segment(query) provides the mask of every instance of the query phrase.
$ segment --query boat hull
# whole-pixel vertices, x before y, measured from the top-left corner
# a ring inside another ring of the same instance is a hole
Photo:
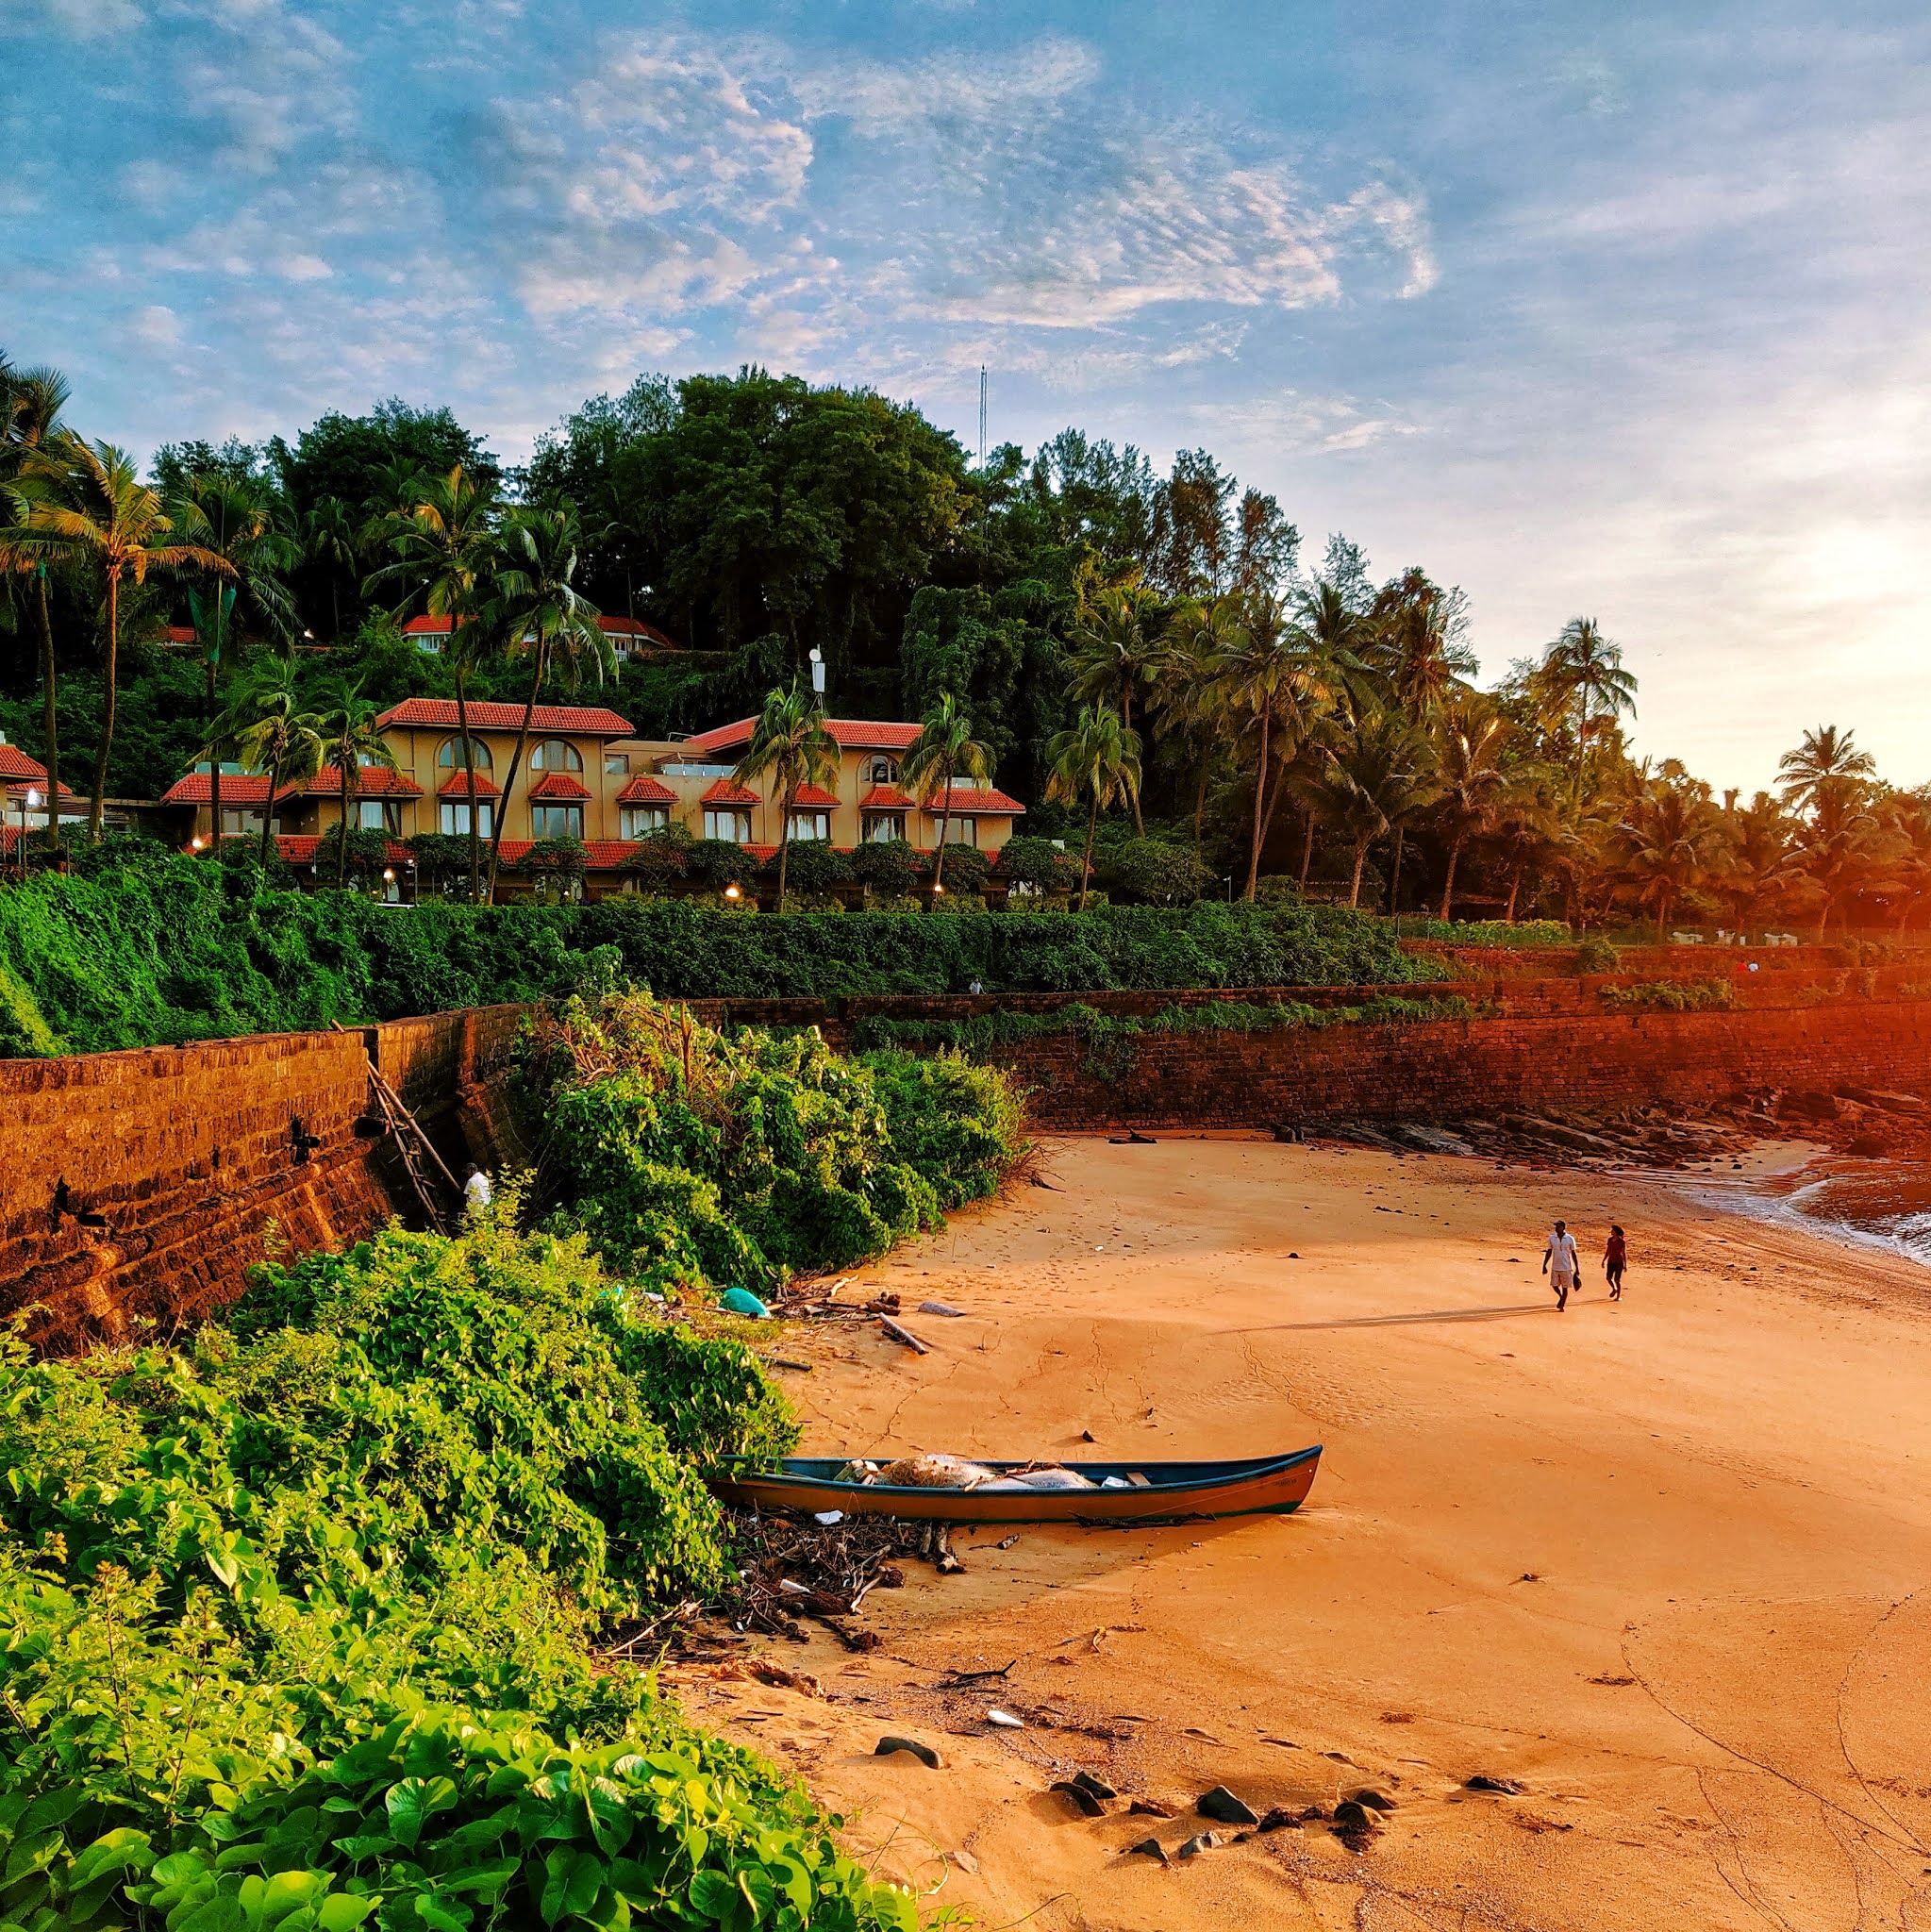
[[[1099,1483],[1109,1476],[1145,1479],[1130,1488],[1028,1491],[936,1489],[839,1481],[836,1474],[850,1458],[787,1458],[764,1468],[723,1466],[706,1477],[713,1491],[728,1502],[766,1507],[952,1523],[1030,1524],[1059,1522],[1092,1524],[1204,1520],[1255,1514],[1288,1514],[1298,1508],[1310,1491],[1323,1449],[1319,1445],[1287,1455],[1220,1462],[1066,1463],[1062,1466]],[[1032,1465],[974,1457],[994,1471],[1023,1470]]]

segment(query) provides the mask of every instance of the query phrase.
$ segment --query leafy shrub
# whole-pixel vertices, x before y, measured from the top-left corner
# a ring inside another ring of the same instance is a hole
[[[974,846],[949,842],[943,849],[943,868],[921,868],[927,871],[938,870],[947,897],[955,897],[981,894],[992,870],[992,859]]]
[[[1009,839],[999,854],[995,872],[1015,888],[1024,888],[1039,893],[1063,893],[1075,889],[1078,881],[1078,859],[1047,838],[1019,837]]]
[[[591,1667],[582,1646],[591,1613],[617,1614],[724,1576],[714,1506],[669,1447],[669,1429],[705,1455],[734,1443],[762,1454],[791,1440],[782,1406],[748,1352],[642,1321],[575,1244],[482,1225],[456,1241],[390,1232],[353,1253],[262,1273],[230,1329],[206,1328],[188,1356],[155,1350],[67,1362],[31,1362],[17,1341],[0,1341],[0,1439],[7,1500],[0,1538],[0,1690],[11,1732],[0,1764],[0,1833],[9,1924],[170,1924],[181,1931],[461,1932],[475,1924],[783,1924],[838,1932],[917,1932],[911,1900],[867,1878],[796,1783],[747,1751],[692,1729],[635,1669]]]
[[[674,823],[652,831],[640,840],[626,861],[626,871],[636,879],[638,890],[647,893],[663,891],[673,880],[686,875],[689,849],[692,841],[687,826]]]
[[[854,876],[851,856],[838,850],[825,841],[796,841],[790,845],[786,867],[788,889],[809,894],[826,892],[836,886],[849,882]],[[774,857],[767,869],[774,881],[776,872],[776,860]]]
[[[1192,850],[1150,838],[1136,838],[1121,841],[1107,850],[1099,873],[1110,894],[1135,904],[1168,906],[1189,904],[1201,898],[1214,881],[1212,871]]]
[[[851,854],[852,875],[865,885],[869,897],[892,901],[905,899],[914,892],[920,874],[919,854],[907,840],[893,840],[864,842]]]
[[[568,836],[533,841],[524,857],[522,867],[532,878],[574,881],[584,877],[588,870],[588,852],[580,841]]]
[[[1674,982],[1664,981],[1625,985],[1605,984],[1599,991],[1606,1006],[1665,1010],[1677,1012],[1726,1008],[1734,1005],[1735,990],[1727,981]]]
[[[1420,919],[1405,914],[1399,922],[1401,935],[1464,946],[1507,949],[1522,949],[1572,943],[1573,936],[1566,923],[1551,920],[1530,920],[1512,924],[1495,920],[1466,922]]]
[[[1617,972],[1620,962],[1616,948],[1607,941],[1598,936],[1592,936],[1583,941],[1578,949],[1575,960],[1575,970],[1580,974],[1593,974]]]
[[[691,841],[685,854],[685,873],[693,882],[720,889],[733,882],[746,882],[754,876],[759,865],[756,857],[742,846],[728,841],[705,839]]]
[[[536,1021],[526,1041],[521,1076],[533,1112],[551,1125],[549,1156],[559,1172],[570,1217],[611,1260],[663,1292],[738,1286],[768,1294],[793,1270],[851,1266],[937,1223],[943,1198],[970,1199],[988,1168],[1002,1171],[1017,1156],[1018,1103],[1001,1078],[964,1069],[927,1075],[895,1065],[881,1088],[869,1066],[833,1055],[813,1030],[780,1036],[749,1028],[730,1040],[695,1021],[687,1010],[629,992],[594,1001],[572,1000]],[[898,1146],[893,1108],[914,1147]]]
[[[442,893],[468,895],[470,853],[468,838],[434,832],[416,833],[402,842],[415,863],[419,894]]]

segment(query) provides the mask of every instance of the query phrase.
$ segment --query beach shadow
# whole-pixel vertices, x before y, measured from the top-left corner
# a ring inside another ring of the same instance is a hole
[[[1302,1330],[1347,1329],[1373,1326],[1491,1321],[1527,1315],[1553,1315],[1558,1312],[1553,1301],[1542,1303],[1492,1307],[1395,1314],[1259,1325],[1231,1332],[1247,1333]]]

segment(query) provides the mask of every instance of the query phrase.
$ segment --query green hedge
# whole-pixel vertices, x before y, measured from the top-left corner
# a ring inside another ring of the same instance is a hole
[[[1391,982],[1440,976],[1429,963],[1404,957],[1386,924],[1338,908],[1209,905],[936,917],[901,911],[759,917],[688,901],[615,897],[589,907],[473,907],[439,902],[394,909],[353,894],[256,891],[252,871],[148,851],[126,854],[92,876],[44,874],[0,891],[0,1058],[97,1051],[347,1024],[546,996],[573,990],[596,948],[615,947],[624,972],[665,997],[957,993],[976,983],[988,991],[1067,991]]]
[[[1404,916],[1394,923],[1402,938],[1427,940],[1468,947],[1505,949],[1523,949],[1573,943],[1573,935],[1563,921],[1537,920],[1510,923],[1500,921],[1458,922]]]

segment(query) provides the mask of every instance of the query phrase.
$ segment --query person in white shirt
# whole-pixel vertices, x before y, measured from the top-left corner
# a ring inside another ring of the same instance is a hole
[[[480,1213],[490,1206],[492,1198],[492,1189],[488,1174],[474,1163],[468,1166],[464,1189],[465,1203],[468,1212],[473,1215]]]
[[[1565,1222],[1558,1218],[1549,1238],[1542,1262],[1542,1272],[1548,1275],[1556,1298],[1557,1311],[1564,1311],[1572,1289],[1577,1286],[1578,1270],[1577,1250],[1573,1237],[1567,1232]]]

